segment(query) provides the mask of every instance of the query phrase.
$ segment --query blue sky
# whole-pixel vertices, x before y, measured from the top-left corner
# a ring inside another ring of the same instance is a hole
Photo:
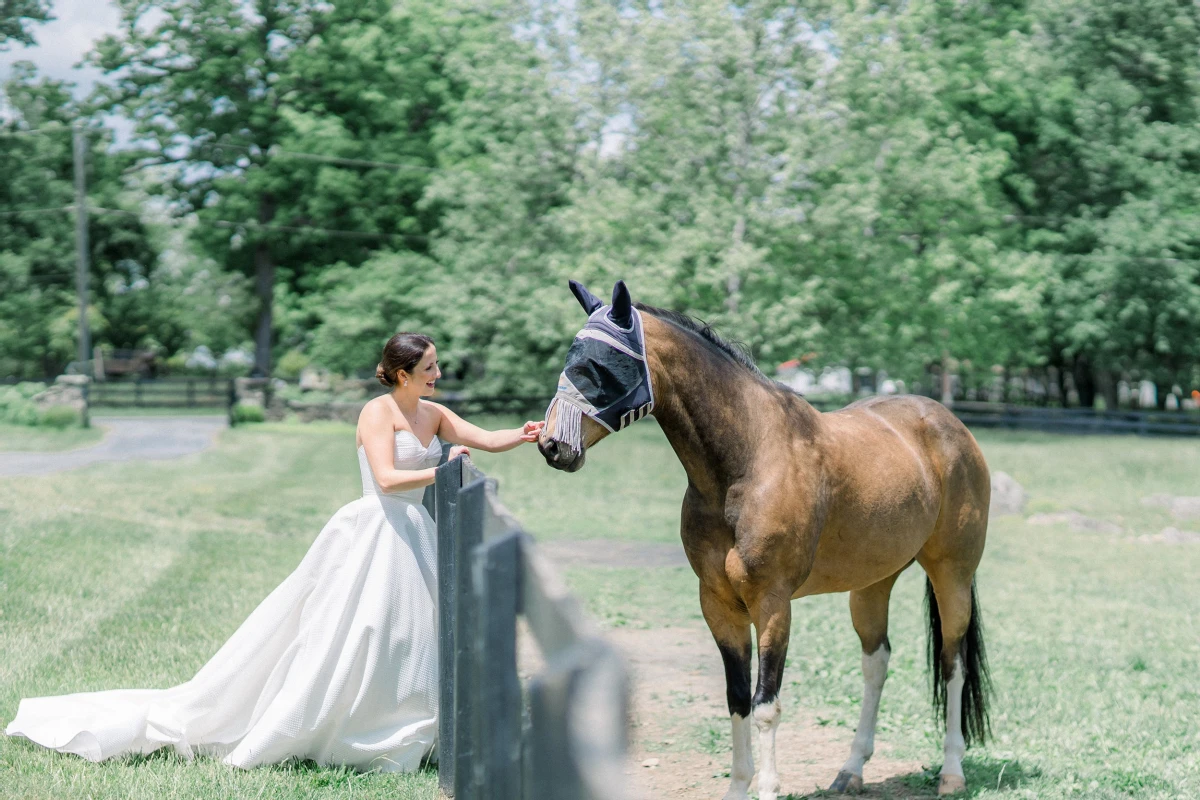
[[[15,47],[8,51],[0,53],[0,79],[6,79],[11,71],[11,65],[18,61],[27,60],[36,63],[41,74],[78,83],[77,94],[85,94],[100,76],[97,70],[90,68],[79,70],[73,68],[91,47],[94,41],[107,33],[115,32],[118,21],[117,9],[110,0],[52,0],[54,21],[33,27],[37,43],[34,47]]]

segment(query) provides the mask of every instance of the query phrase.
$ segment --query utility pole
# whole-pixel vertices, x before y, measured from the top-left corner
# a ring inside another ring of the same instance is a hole
[[[74,178],[75,192],[77,269],[76,280],[79,310],[78,351],[77,359],[80,363],[80,369],[89,360],[91,352],[90,337],[87,314],[89,265],[88,260],[88,217],[87,213],[85,171],[86,167],[86,138],[82,122],[76,122],[73,131]]]

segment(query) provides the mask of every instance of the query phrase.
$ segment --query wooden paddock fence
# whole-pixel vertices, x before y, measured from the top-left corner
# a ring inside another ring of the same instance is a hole
[[[1191,437],[1200,436],[1200,411],[1184,409],[1168,411],[1149,409],[1125,409],[1103,410],[974,401],[957,401],[949,407],[969,427],[1036,431],[1070,434],[1124,434]],[[93,382],[85,388],[89,405],[96,408],[172,407],[182,409],[232,407],[236,401],[233,379],[213,377],[140,379]],[[541,416],[548,398],[528,395],[473,395],[455,388],[440,394],[436,399],[462,415],[495,414]],[[842,405],[814,397],[809,401],[822,412],[835,410]],[[383,387],[363,381],[370,395],[383,393]],[[0,385],[18,383],[16,379],[0,379]],[[362,401],[340,403],[357,409]],[[268,400],[272,393],[269,385],[264,382]]]
[[[87,384],[87,401],[91,407],[132,408],[146,407],[163,408],[223,408],[229,406],[233,383],[229,378],[196,378],[164,378],[104,381],[97,381]]]
[[[426,491],[425,503],[437,524],[440,693],[438,759],[441,791],[457,800],[624,800],[629,692],[626,668],[614,648],[602,638],[521,525],[497,499],[497,485],[463,456],[445,463],[446,446],[435,484]],[[518,671],[518,617],[537,645],[545,666],[523,683]]]

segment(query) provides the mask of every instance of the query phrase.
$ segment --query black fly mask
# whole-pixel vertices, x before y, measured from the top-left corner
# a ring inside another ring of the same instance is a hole
[[[565,368],[560,377],[556,394],[547,411],[547,419],[557,404],[558,410],[557,426],[553,438],[581,452],[582,448],[581,416],[586,415],[613,433],[644,417],[654,409],[654,398],[646,356],[645,341],[640,312],[633,307],[630,294],[622,281],[614,287],[612,303],[606,306],[578,282],[570,281],[571,290],[589,315],[588,322],[576,336],[567,354]]]

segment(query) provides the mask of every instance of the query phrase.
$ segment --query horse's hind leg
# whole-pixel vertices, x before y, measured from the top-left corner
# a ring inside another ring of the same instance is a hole
[[[862,644],[862,668],[864,680],[864,694],[859,721],[849,757],[842,767],[829,790],[837,792],[857,792],[863,789],[863,768],[874,752],[874,735],[882,689],[886,678],[890,647],[887,635],[888,623],[888,607],[892,588],[900,573],[897,573],[873,585],[850,593],[850,607],[852,622]]]
[[[986,734],[986,697],[988,689],[987,668],[974,593],[973,576],[944,563],[925,567],[929,577],[927,588],[930,611],[932,665],[934,669],[935,692],[941,690],[945,694],[934,699],[940,704],[944,703],[946,728],[943,763],[938,794],[947,795],[964,791],[966,787],[962,761],[971,738],[982,739]]]
[[[728,708],[731,717],[733,754],[730,773],[731,783],[724,800],[745,800],[754,774],[754,763],[751,745],[751,635],[749,615],[728,586],[713,586],[702,581],[700,592],[701,609],[721,654],[725,669]]]

